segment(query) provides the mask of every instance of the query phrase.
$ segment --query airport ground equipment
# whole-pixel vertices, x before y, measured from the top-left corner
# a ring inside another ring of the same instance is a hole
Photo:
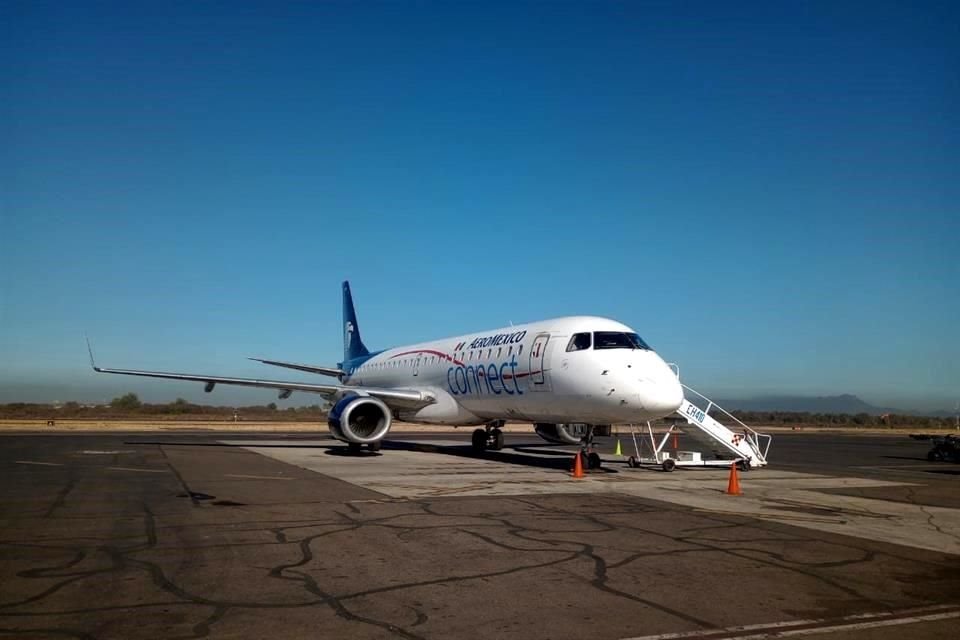
[[[931,461],[947,461],[960,462],[960,437],[950,434],[945,435],[927,434],[909,434],[910,439],[932,442],[932,448],[927,454],[927,459]]]
[[[701,451],[667,451],[671,437],[679,433],[677,423],[673,423],[658,442],[651,423],[646,423],[646,434],[635,425],[630,425],[635,454],[628,459],[628,464],[633,467],[643,465],[657,465],[670,472],[677,467],[701,467],[728,466],[734,462],[742,470],[766,466],[772,435],[758,433],[708,398],[685,384],[683,388],[696,400],[696,404],[685,398],[676,414],[687,423],[683,434],[706,446],[711,451],[707,458]],[[731,428],[723,424],[710,415],[712,411],[719,411],[735,424]]]
[[[960,462],[960,438],[952,435],[941,436],[936,436],[932,437],[933,446],[927,455],[928,460],[935,461],[947,461]]]
[[[628,457],[628,466],[635,468],[643,466],[659,466],[664,472],[670,472],[679,467],[714,467],[725,468],[734,463],[740,468],[745,470],[749,468],[748,460],[742,457],[710,459],[704,457],[700,451],[667,451],[671,438],[680,433],[676,424],[671,424],[659,439],[651,423],[647,422],[644,428],[634,424],[629,425],[634,449],[634,454]]]
[[[772,440],[772,435],[758,433],[708,398],[685,384],[681,386],[694,397],[696,403],[692,402],[686,397],[676,413],[685,419],[690,426],[694,427],[735,458],[743,458],[745,468],[766,466],[768,453]],[[734,424],[728,427],[711,416],[713,410],[721,413]]]

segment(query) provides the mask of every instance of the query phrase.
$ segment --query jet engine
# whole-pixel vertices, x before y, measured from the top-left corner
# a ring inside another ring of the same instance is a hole
[[[583,423],[562,423],[558,424],[548,423],[535,423],[535,431],[542,439],[555,444],[579,444],[588,433],[588,429],[591,425]],[[592,425],[594,430],[593,434],[597,436],[609,436],[611,432],[611,425]]]
[[[380,441],[387,433],[392,423],[392,415],[390,410],[384,402],[374,397],[351,394],[340,399],[333,407],[328,416],[328,425],[332,434],[336,439],[350,443],[361,444],[371,444]]]

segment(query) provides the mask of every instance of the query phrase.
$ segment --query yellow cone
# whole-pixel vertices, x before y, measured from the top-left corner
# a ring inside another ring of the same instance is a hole
[[[616,444],[615,455],[618,456],[622,456],[621,443],[619,439],[618,439]]]

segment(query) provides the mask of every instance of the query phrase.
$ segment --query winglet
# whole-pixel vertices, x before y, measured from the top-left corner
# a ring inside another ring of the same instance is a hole
[[[101,370],[96,366],[94,356],[89,338],[85,333],[85,337],[91,366],[93,370],[98,372]]]

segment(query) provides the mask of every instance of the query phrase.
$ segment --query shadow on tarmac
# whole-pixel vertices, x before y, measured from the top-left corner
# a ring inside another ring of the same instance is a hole
[[[508,464],[535,468],[568,471],[572,469],[573,453],[549,448],[557,445],[535,443],[506,447],[499,451],[475,452],[470,444],[455,444],[447,445],[425,444],[412,441],[382,440],[382,452],[372,452],[368,450],[352,451],[344,444],[331,442],[330,444],[299,444],[294,441],[282,444],[253,442],[241,445],[217,442],[161,441],[125,441],[128,445],[151,445],[205,447],[247,447],[268,448],[323,449],[326,455],[349,457],[379,457],[386,451],[409,451],[452,456],[462,458],[486,460]],[[618,473],[618,471],[605,466],[592,472],[596,473]]]

